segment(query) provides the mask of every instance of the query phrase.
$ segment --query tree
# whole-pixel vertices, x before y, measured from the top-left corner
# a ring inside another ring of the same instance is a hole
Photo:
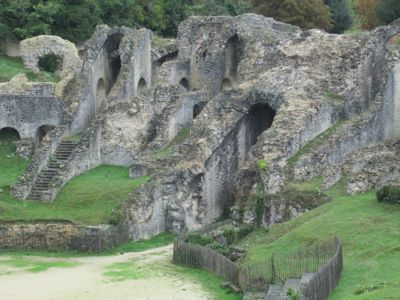
[[[364,30],[370,30],[374,28],[378,25],[378,21],[376,13],[376,9],[379,2],[379,0],[359,0],[355,6],[355,9],[360,19],[361,24],[361,28]]]
[[[331,32],[336,33],[343,33],[343,32],[351,27],[353,23],[353,17],[351,12],[347,1],[345,0],[325,0],[325,4],[329,6],[332,14],[333,27],[331,31]]]
[[[255,12],[268,17],[272,17],[277,20],[299,26],[303,29],[320,28],[326,30],[330,30],[332,27],[330,11],[328,7],[320,0],[251,0],[251,3]]]
[[[386,25],[390,23],[398,18],[400,18],[400,1],[398,0],[381,0],[376,9],[377,16],[379,21],[379,24],[384,25]]]

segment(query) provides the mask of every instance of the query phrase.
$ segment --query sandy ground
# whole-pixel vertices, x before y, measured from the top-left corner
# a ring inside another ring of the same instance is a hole
[[[138,253],[130,253],[121,255],[101,257],[91,257],[58,259],[64,261],[70,261],[80,263],[76,266],[68,268],[52,268],[39,273],[31,273],[21,269],[11,268],[0,264],[0,300],[7,300],[112,300],[139,299],[154,300],[192,300],[209,299],[208,295],[203,291],[200,285],[181,276],[174,276],[173,272],[163,272],[163,267],[143,279],[116,281],[104,274],[107,267],[116,263],[127,262],[132,260],[146,270],[146,265],[149,269],[158,265],[163,266],[170,265],[172,249],[172,245],[160,248]],[[53,258],[40,258],[40,260],[56,260]],[[7,259],[6,256],[0,259]]]

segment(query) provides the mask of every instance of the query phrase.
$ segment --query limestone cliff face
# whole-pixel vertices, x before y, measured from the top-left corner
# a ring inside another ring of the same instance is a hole
[[[396,36],[400,30],[400,23],[396,22],[389,26],[378,28],[374,32],[351,35],[333,35],[317,30],[303,32],[297,28],[255,15],[243,15],[238,17],[191,18],[181,25],[177,41],[179,53],[176,60],[190,65],[189,80],[192,89],[206,91],[209,96],[207,103],[193,122],[190,135],[181,145],[173,147],[168,158],[145,159],[145,163],[160,171],[150,183],[139,190],[125,207],[128,217],[127,222],[133,238],[154,234],[166,229],[177,231],[187,228],[196,228],[221,216],[241,197],[248,195],[256,181],[255,172],[257,160],[267,160],[270,171],[265,183],[269,192],[279,191],[287,180],[304,180],[325,175],[326,187],[338,181],[343,173],[350,168],[358,154],[369,158],[364,166],[350,171],[349,192],[361,191],[387,183],[398,181],[398,170],[389,166],[396,158],[395,142],[358,151],[366,146],[397,137],[397,105],[396,65],[399,51]],[[387,150],[387,160],[378,154],[373,157],[367,153],[383,148]],[[384,160],[387,167],[378,167],[374,159]],[[365,175],[373,168],[375,176]],[[340,168],[338,172],[328,171],[332,168]]]

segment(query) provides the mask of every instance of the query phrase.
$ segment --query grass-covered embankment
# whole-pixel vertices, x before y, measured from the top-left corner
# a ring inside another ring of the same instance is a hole
[[[344,251],[344,269],[340,283],[330,298],[331,300],[354,299],[399,299],[400,291],[400,205],[378,203],[374,192],[357,195],[347,195],[344,191],[344,186],[340,184],[328,192],[333,201],[284,224],[275,225],[267,232],[262,229],[256,231],[243,241],[243,245],[248,245],[249,250],[245,264],[261,262],[275,251],[284,251],[294,249],[338,236],[343,243]],[[305,188],[310,189],[315,188],[315,184],[308,183]],[[320,179],[314,182],[320,184]]]
[[[136,179],[129,178],[129,172],[127,168],[112,166],[102,166],[74,178],[64,187],[53,202],[49,203],[40,203],[29,201],[22,201],[14,198],[10,195],[9,186],[15,182],[20,174],[24,171],[28,164],[26,160],[22,159],[15,154],[14,138],[3,134],[0,139],[0,221],[11,220],[21,220],[25,221],[36,220],[67,220],[87,225],[95,225],[109,222],[113,210],[117,209],[123,202],[127,200],[129,193],[142,184],[148,181],[150,177],[143,177]]]

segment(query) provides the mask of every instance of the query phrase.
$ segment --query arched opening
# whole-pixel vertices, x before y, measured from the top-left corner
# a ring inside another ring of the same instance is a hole
[[[137,94],[139,95],[143,94],[147,87],[147,85],[146,81],[143,77],[141,78],[140,79],[138,83],[137,90]]]
[[[185,88],[187,90],[191,89],[190,88],[189,82],[187,78],[182,78],[180,82],[178,83]]]
[[[241,50],[240,43],[238,35],[235,34],[235,35],[230,38],[227,42],[225,49],[225,76],[230,78],[234,81],[236,81],[238,77],[238,66],[241,54]]]
[[[221,90],[223,91],[230,90],[232,88],[232,84],[230,79],[226,78],[222,81]]]
[[[20,140],[21,137],[20,136],[19,132],[15,129],[11,127],[5,127],[0,130],[0,141],[4,142],[5,141],[11,141]]]
[[[104,47],[107,59],[106,74],[109,84],[107,87],[106,93],[107,95],[115,83],[117,79],[120,72],[122,66],[120,54],[119,49],[122,38],[122,34],[114,34],[109,37],[104,44]]]
[[[106,98],[106,90],[105,83],[104,79],[100,78],[98,81],[96,91],[96,100],[95,104],[96,112],[99,110],[102,104]]]
[[[276,113],[268,104],[257,104],[252,106],[247,115],[245,123],[244,123],[247,128],[246,139],[247,139],[244,151],[246,155],[250,148],[250,147],[254,145],[257,141],[258,136],[272,125]]]
[[[207,102],[201,102],[199,103],[194,105],[193,108],[193,119],[194,119],[200,114]]]
[[[260,134],[271,127],[276,113],[268,104],[255,104],[250,108],[245,116],[240,120],[232,131],[226,135],[219,146],[205,164],[206,168],[204,179],[204,190],[207,196],[207,216],[210,220],[214,220],[225,214],[228,214],[235,198],[235,179],[240,169],[249,159],[249,150],[255,145]]]
[[[52,130],[56,127],[52,125],[42,125],[37,129],[36,136],[36,145],[39,145],[42,141],[45,136]]]
[[[38,64],[39,69],[42,71],[51,72],[49,73],[54,73],[61,70],[62,68],[62,64],[63,58],[53,53],[50,53],[39,57]]]

